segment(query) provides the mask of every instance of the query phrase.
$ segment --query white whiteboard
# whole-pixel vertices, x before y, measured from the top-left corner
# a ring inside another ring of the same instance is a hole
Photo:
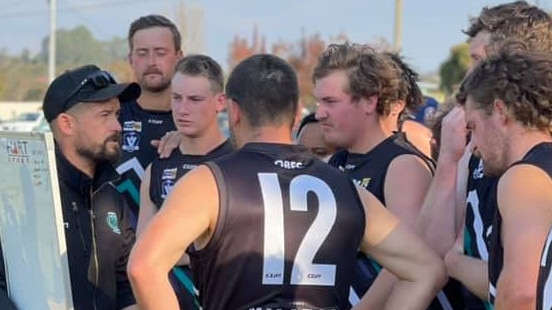
[[[39,310],[43,309],[62,310],[73,309],[62,212],[55,160],[54,142],[51,133],[21,133],[0,131],[0,236],[4,255],[8,292],[12,300],[20,310]]]

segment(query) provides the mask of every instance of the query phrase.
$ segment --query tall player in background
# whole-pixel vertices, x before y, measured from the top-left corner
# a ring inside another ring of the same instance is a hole
[[[176,129],[171,112],[171,98],[170,85],[176,64],[182,56],[181,43],[181,36],[175,24],[163,16],[159,15],[147,15],[136,19],[130,26],[128,36],[129,50],[129,61],[134,72],[136,82],[140,85],[142,92],[141,96],[135,101],[123,104],[119,118],[123,129],[122,136],[122,158],[116,170],[123,176],[117,186],[118,190],[125,195],[131,206],[136,222],[139,206],[139,188],[145,169],[157,155],[156,148],[151,145],[151,140],[157,140],[167,132]]]

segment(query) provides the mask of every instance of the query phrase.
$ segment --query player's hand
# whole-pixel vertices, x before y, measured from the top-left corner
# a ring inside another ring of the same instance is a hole
[[[459,106],[455,106],[442,121],[441,138],[441,143],[439,155],[439,160],[457,163],[462,157],[466,148],[468,131],[466,127],[465,113],[463,108]]]
[[[176,131],[169,131],[163,136],[158,140],[152,140],[151,143],[152,146],[156,147],[160,158],[168,158],[175,149],[179,147],[181,140],[181,134]]]
[[[445,268],[449,276],[452,276],[452,270],[456,265],[459,257],[464,256],[464,247],[463,245],[464,241],[463,234],[464,229],[462,228],[455,241],[451,249],[446,253],[444,258]]]

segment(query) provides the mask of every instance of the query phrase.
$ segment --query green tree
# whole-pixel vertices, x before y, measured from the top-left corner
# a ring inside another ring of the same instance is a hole
[[[86,64],[96,64],[105,69],[113,72],[119,81],[130,81],[133,77],[127,58],[128,49],[126,39],[115,37],[106,41],[97,40],[89,29],[84,26],[79,26],[72,29],[58,29],[57,34],[57,59],[56,74],[59,74],[65,70]],[[36,55],[32,55],[28,49],[24,49],[19,55],[10,55],[5,48],[0,49],[0,95],[0,101],[18,101],[41,100],[48,85],[47,69],[49,37],[45,37],[42,41],[41,51]]]
[[[107,59],[111,62],[122,61],[127,62],[128,58],[129,49],[127,40],[124,38],[118,37],[114,37],[108,41],[102,42],[103,50],[105,54]]]
[[[104,51],[103,43],[95,38],[90,30],[84,26],[80,25],[72,29],[61,29],[57,30],[56,62],[59,67],[56,71],[59,72],[71,67],[87,64],[98,64],[105,63],[107,59],[107,55]],[[42,41],[42,45],[41,51],[38,56],[39,60],[45,63],[47,62],[49,51],[49,37],[45,37]]]
[[[448,95],[452,93],[457,85],[461,82],[465,75],[467,71],[469,64],[470,60],[469,53],[469,45],[466,43],[462,43],[452,47],[450,53],[449,57],[446,61],[441,64],[439,71],[440,76],[441,80],[440,85],[441,90],[445,92]]]

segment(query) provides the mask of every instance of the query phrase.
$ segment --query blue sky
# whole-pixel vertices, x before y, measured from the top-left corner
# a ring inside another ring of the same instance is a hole
[[[294,41],[300,39],[302,28],[307,35],[319,32],[325,40],[344,31],[353,42],[369,42],[380,36],[392,43],[394,20],[394,0],[279,0],[275,1],[251,0],[186,0],[185,5],[190,9],[201,8],[203,16],[204,51],[226,66],[228,45],[236,34],[251,39],[253,26],[257,24],[261,34],[265,36],[268,44],[279,40]],[[435,71],[448,55],[450,47],[465,40],[465,35],[460,31],[468,26],[468,17],[477,15],[482,7],[510,1],[464,0],[403,0],[403,53],[410,63],[421,72]],[[172,18],[180,0],[58,0],[58,28],[71,28],[81,24],[87,26],[98,39],[107,39],[116,36],[125,37],[130,23],[139,16],[152,13],[160,13]],[[26,47],[35,53],[39,50],[41,41],[48,33],[49,26],[48,9],[48,0],[0,0],[0,30],[0,48],[16,54]],[[551,9],[552,0],[528,1],[537,4],[546,9]],[[199,16],[199,11],[195,10],[194,16]]]

